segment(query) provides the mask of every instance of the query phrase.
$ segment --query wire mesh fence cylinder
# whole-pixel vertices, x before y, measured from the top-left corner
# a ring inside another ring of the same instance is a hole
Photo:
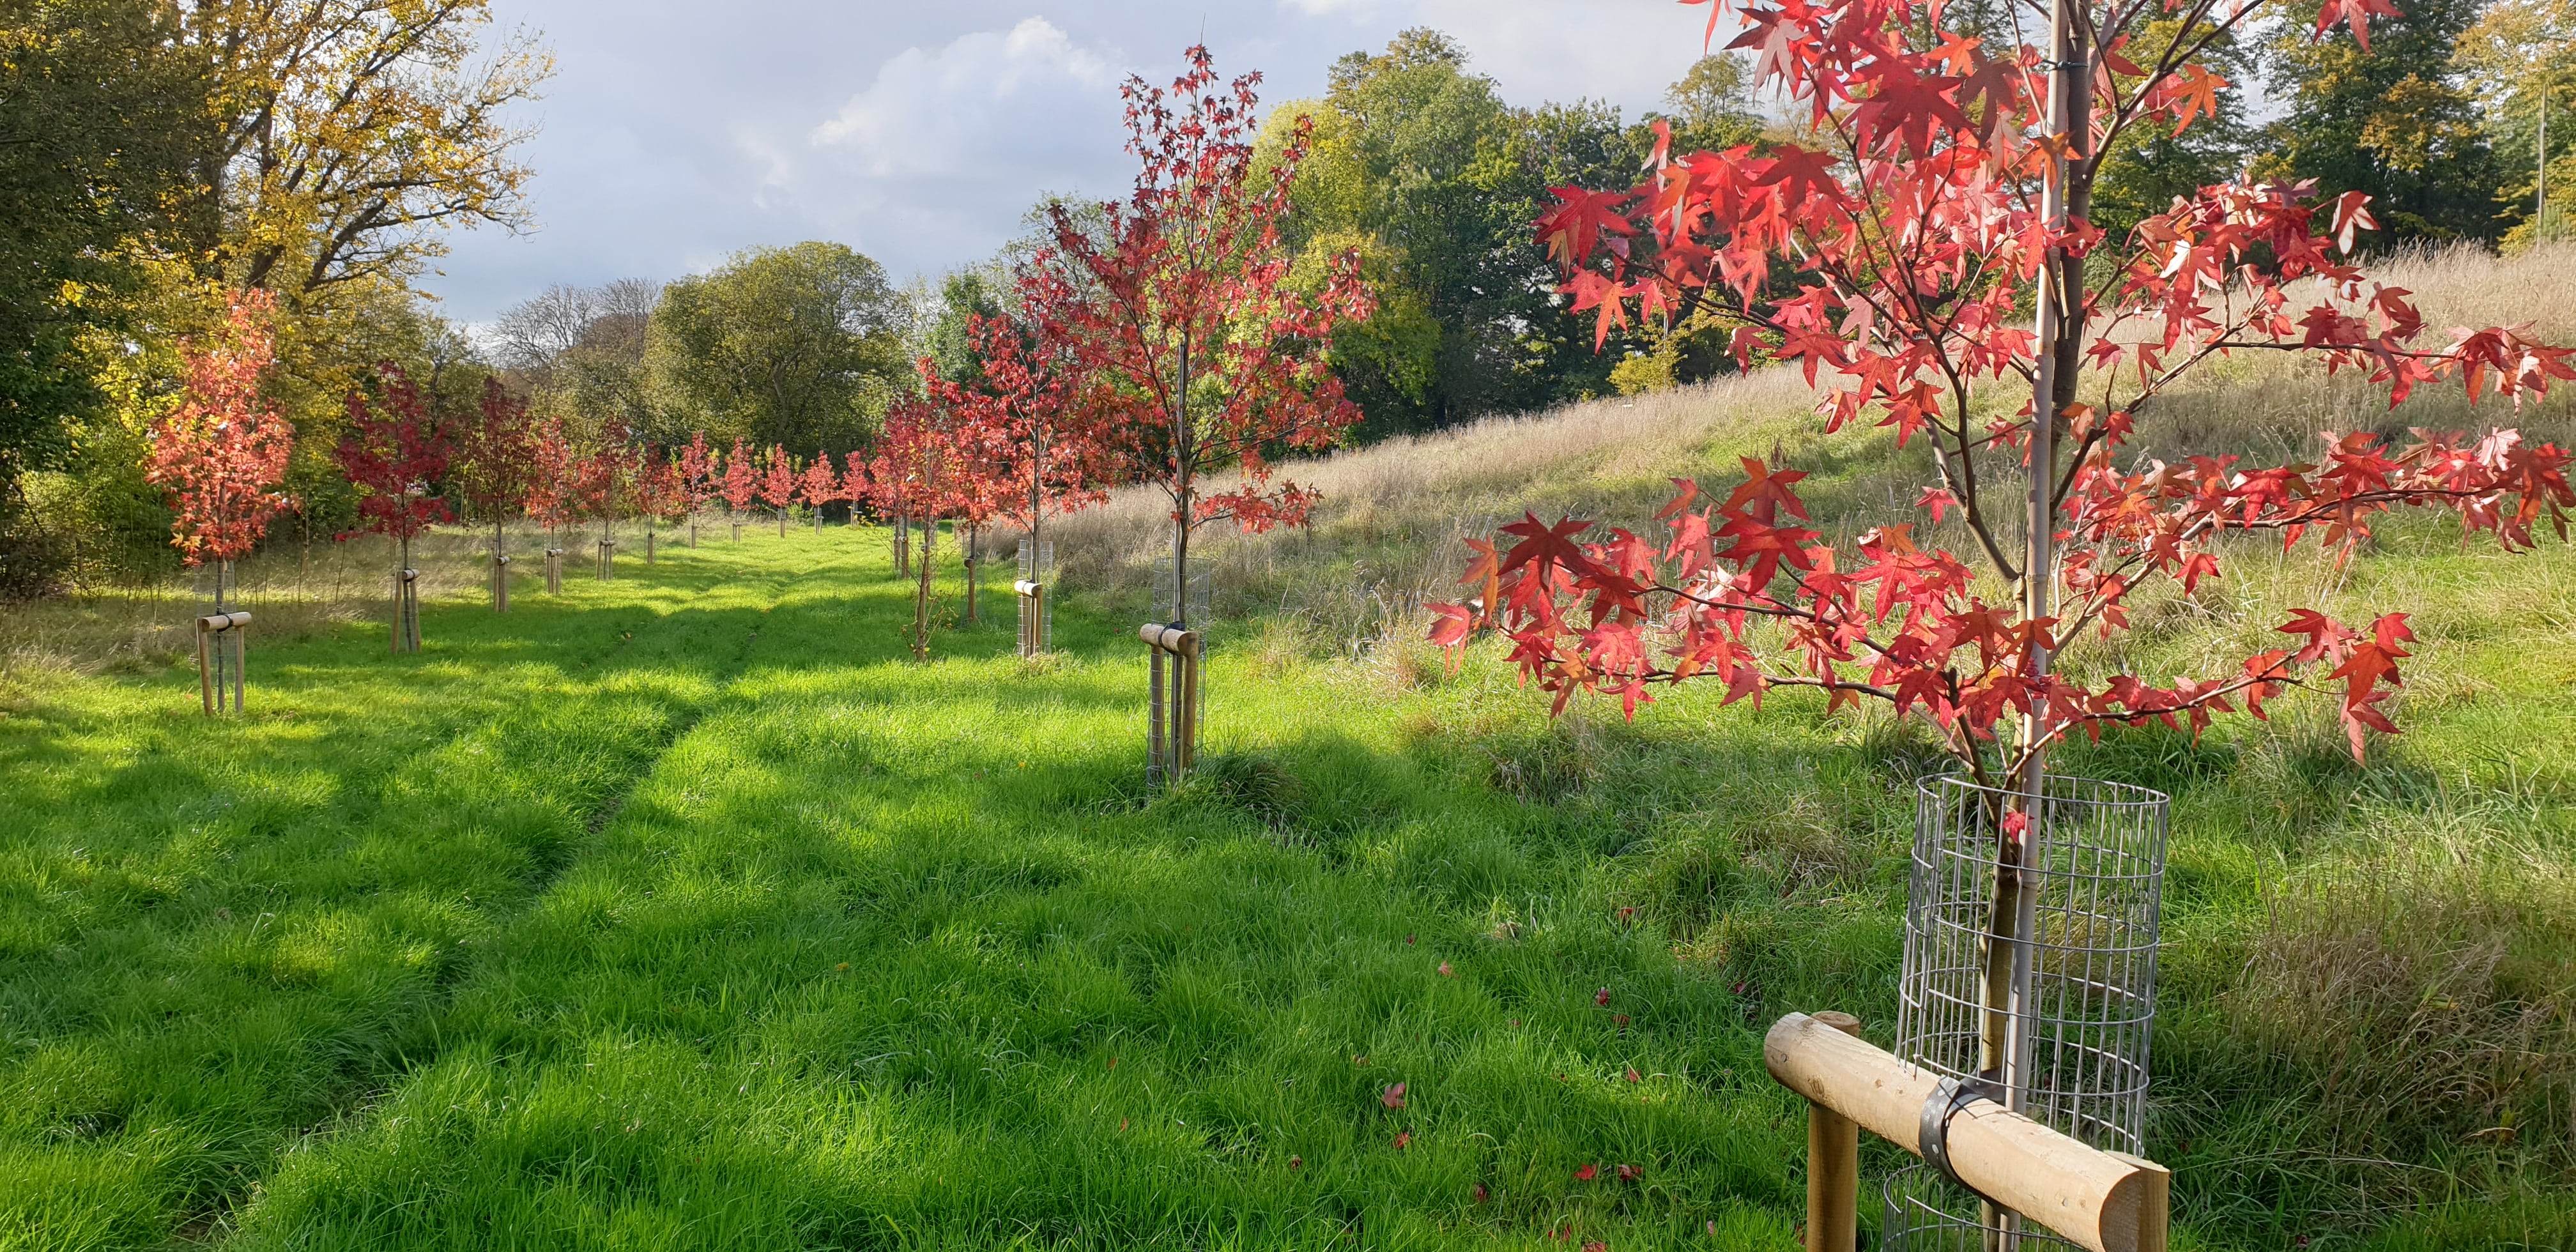
[[[1194,563],[1189,576],[1189,593],[1185,611],[1178,620],[1201,623],[1210,616],[1211,569],[1205,563]],[[1168,612],[1175,609],[1173,559],[1167,554],[1157,558],[1153,575],[1153,606],[1156,612]]]
[[[1019,654],[1024,657],[1036,656],[1051,649],[1052,597],[1047,593],[1054,576],[1054,545],[1051,540],[1034,544],[1024,536],[1019,542],[1017,579],[1019,622]]]
[[[2022,794],[1948,776],[1920,782],[1905,939],[1896,1054],[1911,1064],[1952,1078],[1995,1077],[2003,1070],[1997,1046],[2007,1014],[2024,1054],[2010,1104],[2044,1125],[2106,1152],[2142,1152],[2169,799],[2151,789],[2051,775],[2029,807],[2029,864],[2007,871],[2001,854],[2009,817],[2025,803]],[[2018,941],[2030,944],[2033,972],[2028,1003],[2010,1007],[1997,992],[1996,957]],[[2015,940],[2009,890],[1999,893],[1999,873],[2015,874],[2014,889],[2035,898],[2035,930]]]
[[[1992,1252],[1999,1248],[2025,1252],[2041,1252],[2046,1249],[2080,1249],[2082,1245],[2029,1226],[2014,1231],[1979,1218],[1977,1197],[1928,1166],[1916,1165],[1892,1173],[1882,1185],[1882,1252]]]

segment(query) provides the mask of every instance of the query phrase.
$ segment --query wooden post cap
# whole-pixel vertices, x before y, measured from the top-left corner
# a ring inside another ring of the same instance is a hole
[[[1199,640],[1196,633],[1159,623],[1147,623],[1139,628],[1139,637],[1144,643],[1159,650],[1180,655],[1196,655]]]
[[[202,616],[197,619],[200,632],[218,632],[237,627],[247,626],[252,621],[252,615],[247,612],[231,612]]]
[[[549,548],[545,550],[545,555],[552,557],[561,556],[566,550],[562,548]]]
[[[398,578],[404,582],[412,582],[417,580],[420,571],[416,569],[403,569],[398,572]]]
[[[1862,1024],[1859,1018],[1850,1014],[1825,1009],[1810,1016],[1816,1021],[1850,1036],[1858,1037]]]
[[[495,560],[497,564],[505,566],[512,563],[512,558],[507,554],[496,556]]]
[[[1968,1102],[1949,1122],[1948,1155],[1961,1181],[1979,1193],[2094,1252],[2158,1252],[2159,1245],[2140,1239],[2160,1232],[2159,1214],[2149,1214],[2158,1170],[2091,1147],[1991,1101]],[[1923,1106],[1941,1079],[1805,1013],[1782,1017],[1765,1036],[1764,1059],[1773,1078],[1803,1096],[1919,1156],[1918,1134]]]
[[[1036,596],[1042,593],[1043,583],[1027,580],[1016,580],[1013,585],[1016,593],[1022,596]]]

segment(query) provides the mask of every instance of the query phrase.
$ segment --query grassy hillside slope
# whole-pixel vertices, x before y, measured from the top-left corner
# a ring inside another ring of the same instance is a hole
[[[1007,622],[946,633],[929,668],[902,659],[907,604],[879,530],[761,530],[545,597],[527,580],[507,618],[477,607],[469,535],[442,537],[424,654],[386,656],[367,551],[266,558],[246,576],[256,625],[250,715],[208,726],[174,657],[188,600],[173,589],[33,606],[0,626],[0,1247],[1441,1247],[1782,1248],[1793,1238],[1804,1113],[1760,1071],[1758,1033],[1782,1011],[1842,1007],[1889,1037],[1912,779],[1938,760],[1905,728],[1782,695],[1757,712],[1686,690],[1626,721],[1592,706],[1554,722],[1487,650],[1451,668],[1419,643],[1414,606],[1456,568],[1456,540],[1524,507],[1644,512],[1666,477],[1774,452],[1809,468],[1831,532],[1898,508],[1917,469],[1877,435],[1818,440],[1798,386],[1772,376],[1360,451],[1314,467],[1331,500],[1315,532],[1220,544],[1208,770],[1166,796],[1141,789],[1143,668],[1132,638],[1152,506],[1127,500],[1068,525],[1061,658],[1013,660]],[[2576,550],[2509,557],[2414,521],[2389,527],[2350,570],[2247,552],[2217,595],[2153,607],[2131,648],[2084,664],[2183,665],[2259,634],[2289,601],[2418,614],[2401,736],[2355,767],[2322,710],[2298,699],[2204,739],[2136,732],[2067,753],[2066,767],[2176,795],[2152,1152],[2177,1167],[2185,1247],[2576,1247]],[[2436,404],[2386,420],[2338,388],[2256,361],[2208,384],[2179,415],[2205,440],[2291,448],[2334,421],[2462,423]],[[2566,324],[2576,253],[2511,263],[2421,262],[2428,315],[2465,321],[2519,298]],[[2565,437],[2570,404],[2521,418]]]

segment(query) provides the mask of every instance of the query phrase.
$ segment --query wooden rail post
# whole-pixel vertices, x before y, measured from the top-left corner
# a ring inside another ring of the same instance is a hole
[[[1031,580],[1016,580],[1013,586],[1019,600],[1019,656],[1034,657],[1046,650],[1045,625],[1045,588],[1042,582]]]
[[[598,542],[598,578],[602,581],[609,581],[614,579],[614,552],[617,545],[614,539],[603,539]]]
[[[1199,668],[1203,650],[1199,634],[1161,623],[1148,623],[1140,627],[1139,637],[1151,650],[1149,741],[1149,779],[1158,782],[1179,782],[1194,765],[1200,691]]]
[[[1917,1155],[1925,1154],[1924,1136],[1938,1125],[1954,1177],[1968,1189],[2092,1252],[2166,1252],[2170,1175],[2162,1166],[2093,1148],[1986,1098],[1964,1096],[1927,1114],[1927,1104],[1946,1094],[1941,1075],[1915,1067],[1814,1017],[1794,1012],[1776,1022],[1765,1038],[1764,1059],[1771,1076],[1795,1092]]]
[[[201,704],[205,715],[212,716],[227,710],[225,651],[229,646],[230,711],[238,713],[242,707],[246,661],[246,633],[252,616],[246,612],[226,612],[198,617],[197,622],[197,649],[201,683]]]
[[[562,559],[566,550],[559,547],[550,547],[545,550],[545,575],[548,594],[553,595],[560,595],[562,591]]]
[[[510,584],[510,567],[513,560],[508,554],[497,554],[493,559],[492,587],[495,612],[507,613]]]
[[[1858,1203],[1859,1179],[1857,1123],[1821,1103],[1810,1102],[1809,1111],[1806,1248],[1810,1252],[1854,1252],[1858,1245]],[[1856,1016],[1825,1010],[1814,1015],[1814,1020],[1857,1038],[1862,1023]]]

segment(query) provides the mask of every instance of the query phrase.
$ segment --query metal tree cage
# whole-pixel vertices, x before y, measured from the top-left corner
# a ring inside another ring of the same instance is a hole
[[[1995,1080],[2006,1066],[1990,1042],[1990,1026],[2009,1020],[2020,1082],[2009,1084],[2006,1103],[2043,1124],[2106,1152],[2142,1153],[2169,800],[2161,792],[2115,783],[2051,775],[2030,807],[2033,850],[2017,881],[2029,895],[2030,991],[2026,1006],[2010,1007],[1995,993],[1990,948],[2010,941],[2015,919],[1996,917],[2005,820],[2023,801],[2020,793],[1948,775],[1919,783],[1896,1050],[1908,1063],[1949,1078]],[[1972,1198],[1940,1174],[1912,1169],[1887,1180],[1886,1248],[1943,1248],[1997,1229]],[[2044,1246],[2044,1235],[2017,1235]]]
[[[1036,543],[1024,536],[1018,542],[1017,583],[1041,586],[1045,592],[1035,596],[1023,594],[1016,597],[1020,619],[1020,655],[1031,656],[1050,650],[1055,566],[1054,543],[1050,540]]]
[[[1205,559],[1193,562],[1189,577],[1187,617],[1192,624],[1203,624],[1210,615],[1211,570]],[[1156,558],[1153,573],[1153,597],[1151,612],[1158,616],[1169,613],[1175,604],[1173,589],[1173,558],[1167,553]]]

